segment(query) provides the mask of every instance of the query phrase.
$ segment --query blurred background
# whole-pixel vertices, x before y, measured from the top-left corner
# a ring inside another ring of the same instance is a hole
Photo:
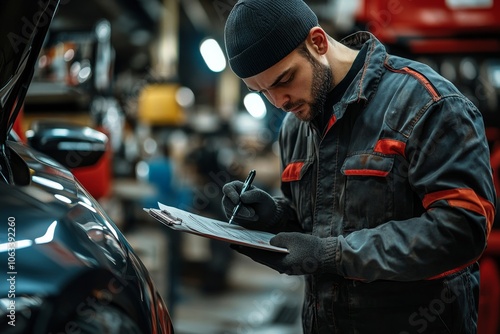
[[[95,167],[73,169],[74,174],[98,200],[127,237],[153,275],[170,308],[177,333],[297,333],[300,326],[302,283],[300,278],[282,276],[232,252],[227,245],[194,236],[173,232],[148,216],[142,209],[156,206],[159,202],[225,221],[220,205],[222,185],[233,179],[244,179],[250,169],[258,170],[254,184],[272,193],[278,193],[280,176],[276,139],[284,114],[257,95],[250,93],[228,67],[223,50],[223,25],[236,0],[62,0],[39,60],[37,70],[15,129],[23,138],[38,122],[63,120],[91,126],[106,133],[110,139],[108,152]],[[377,36],[392,53],[419,60],[428,64],[458,86],[480,109],[485,119],[495,177],[500,163],[500,19],[500,2],[496,0],[311,0],[306,1],[318,15],[322,27],[337,40],[359,30],[368,30]],[[498,333],[500,295],[495,246],[484,258],[486,294],[482,299],[481,333]]]

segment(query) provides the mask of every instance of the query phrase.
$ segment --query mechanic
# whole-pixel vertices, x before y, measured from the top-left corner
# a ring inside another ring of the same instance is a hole
[[[240,0],[234,6],[225,24],[225,43],[231,69],[253,91],[261,93],[275,106],[288,113],[281,126],[279,139],[282,168],[280,196],[273,196],[255,186],[240,196],[242,181],[232,181],[223,187],[224,196],[222,204],[229,219],[238,201],[244,203],[234,222],[245,227],[277,233],[270,244],[289,249],[287,254],[232,245],[234,249],[256,261],[288,275],[304,275],[306,288],[302,314],[303,333],[476,333],[479,291],[479,258],[484,250],[494,217],[496,201],[482,116],[475,106],[448,81],[424,64],[388,54],[384,46],[369,32],[358,32],[337,42],[319,26],[317,16],[302,0]]]

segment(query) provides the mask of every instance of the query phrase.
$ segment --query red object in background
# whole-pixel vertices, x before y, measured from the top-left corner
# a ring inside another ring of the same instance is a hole
[[[480,259],[480,296],[479,301],[478,334],[496,334],[498,330],[500,310],[499,304],[500,296],[500,288],[499,283],[500,277],[497,265],[495,261],[492,257],[487,256]]]
[[[411,37],[425,38],[448,37],[456,37],[460,34],[474,35],[489,34],[500,29],[500,20],[498,20],[498,14],[500,10],[500,2],[492,0],[461,1],[457,0],[371,0],[362,2],[356,14],[358,21],[367,23],[367,28],[385,42],[395,41],[400,38]]]
[[[75,177],[95,199],[99,199],[105,197],[110,194],[112,183],[111,185],[112,175],[112,154],[110,145],[108,141],[108,146],[105,153],[94,166],[74,168],[71,171]],[[26,136],[23,127],[24,106],[21,108],[12,128],[20,138],[23,143],[26,143]],[[109,136],[103,128],[98,129],[99,130]]]
[[[112,173],[111,168],[111,152],[108,150],[94,166],[74,168],[71,171],[76,178],[93,197],[98,200],[101,198],[105,197],[110,193]]]
[[[24,106],[22,106],[13,125],[13,129],[16,133],[23,143],[26,143],[26,138],[25,133],[23,129],[23,125],[22,125],[24,113]]]
[[[374,34],[381,42],[389,44],[405,45],[412,51],[416,53],[471,52],[500,52],[500,41],[497,36],[500,31],[500,1],[488,0],[463,1],[458,0],[367,0],[361,2],[356,15],[356,21],[365,25],[367,30]]]
[[[494,260],[500,258],[500,229],[492,229],[488,238],[488,244],[484,254],[480,260],[480,298],[479,311],[478,334],[497,334],[499,329],[500,309],[500,274],[498,268],[498,262]],[[494,183],[498,196],[500,193],[500,130],[490,127],[487,131],[487,136],[493,144],[490,158],[493,174]]]
[[[70,170],[76,178],[93,197],[98,200],[101,198],[108,196],[111,190],[112,182],[112,155],[110,143],[108,142],[106,151],[104,154],[95,165],[84,167],[74,168]],[[96,129],[102,132],[109,136],[103,128]]]
[[[485,256],[500,256],[500,230],[492,230],[488,239],[488,246],[486,250],[485,251]]]
[[[494,184],[495,188],[497,192],[497,196],[500,195],[500,136],[500,131],[498,128],[490,127],[486,129],[487,137],[491,143],[490,163],[492,167]]]

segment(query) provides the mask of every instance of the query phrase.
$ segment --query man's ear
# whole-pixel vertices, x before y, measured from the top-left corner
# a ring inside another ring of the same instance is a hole
[[[307,39],[310,46],[311,47],[320,55],[321,55],[325,54],[328,50],[329,45],[328,42],[328,38],[326,33],[322,28],[317,26],[312,28],[311,29],[308,35]]]

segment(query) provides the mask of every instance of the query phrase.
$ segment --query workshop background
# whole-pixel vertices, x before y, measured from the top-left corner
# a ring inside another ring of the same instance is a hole
[[[236,0],[62,0],[39,61],[37,70],[16,128],[21,137],[42,119],[63,120],[91,126],[106,133],[110,139],[108,152],[95,167],[73,169],[74,174],[103,206],[128,239],[152,274],[169,307],[177,333],[297,333],[299,329],[302,286],[300,278],[280,275],[243,257],[229,249],[227,244],[169,230],[144,212],[144,207],[156,207],[157,201],[225,221],[220,205],[222,186],[228,181],[245,178],[250,169],[258,170],[254,184],[272,193],[278,192],[280,176],[276,140],[284,113],[249,91],[228,67],[223,51],[223,25]],[[496,0],[311,0],[306,1],[319,16],[320,24],[329,34],[338,39],[358,30],[369,30],[383,42],[391,52],[427,63],[459,87],[480,109],[484,116],[491,147],[492,166],[497,176],[500,163],[500,3]],[[483,258],[480,333],[499,333],[500,280],[497,269],[500,241],[495,226],[488,249]]]

